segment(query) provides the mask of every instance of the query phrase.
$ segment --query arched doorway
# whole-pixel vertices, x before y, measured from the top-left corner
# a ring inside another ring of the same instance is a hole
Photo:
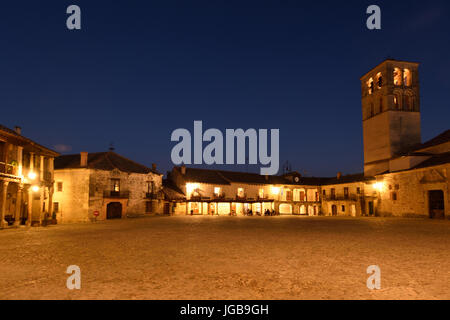
[[[431,219],[444,219],[445,217],[444,195],[444,192],[441,190],[432,190],[428,192],[429,202],[429,215]]]
[[[107,205],[107,219],[121,219],[122,217],[122,204],[119,202],[112,202]]]

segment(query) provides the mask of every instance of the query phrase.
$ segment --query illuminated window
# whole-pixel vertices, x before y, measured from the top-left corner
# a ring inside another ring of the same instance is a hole
[[[397,68],[395,68],[393,73],[394,79],[394,85],[399,86],[402,84],[402,73],[401,69]]]
[[[259,196],[261,199],[264,198],[264,189],[260,188],[262,189],[259,189]]]
[[[217,196],[219,196],[221,192],[221,188],[219,187],[215,187],[214,190],[214,194]]]
[[[120,179],[111,179],[111,191],[116,192],[120,192]]]
[[[244,197],[245,193],[244,195],[244,189],[242,188],[238,188],[237,193],[238,197]]]
[[[404,69],[403,73],[404,85],[409,87],[410,85],[411,87],[412,82],[411,71],[408,69]]]
[[[379,90],[381,88],[383,84],[383,79],[382,74],[381,72],[377,74],[377,86]]]
[[[371,95],[373,93],[374,89],[374,83],[373,78],[370,78],[367,83],[368,90],[368,94]]]
[[[398,109],[396,110],[400,109],[399,98],[397,94],[395,95],[394,96],[394,105],[395,109]]]

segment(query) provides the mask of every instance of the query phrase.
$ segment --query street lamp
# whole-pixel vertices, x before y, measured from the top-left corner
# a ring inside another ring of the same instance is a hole
[[[28,177],[31,181],[32,180],[36,179],[37,176],[35,172],[31,171],[28,173]]]

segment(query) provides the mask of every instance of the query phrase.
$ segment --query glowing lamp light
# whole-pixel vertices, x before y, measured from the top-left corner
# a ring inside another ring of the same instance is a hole
[[[379,182],[373,184],[373,188],[378,191],[382,191],[383,187],[383,183]]]
[[[271,193],[274,195],[278,195],[280,192],[280,188],[278,187],[272,187],[271,189]]]
[[[32,186],[31,189],[33,192],[38,192],[40,188],[38,187],[40,186]]]
[[[31,181],[32,180],[36,179],[37,176],[35,172],[30,172],[28,173],[28,177]]]
[[[187,183],[186,186],[186,190],[187,194],[191,194],[194,191],[199,188],[199,185],[194,183]]]

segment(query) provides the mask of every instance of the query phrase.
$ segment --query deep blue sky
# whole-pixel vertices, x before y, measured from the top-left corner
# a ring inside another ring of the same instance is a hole
[[[162,172],[170,169],[171,133],[176,128],[192,129],[194,120],[202,120],[206,128],[280,128],[280,161],[290,160],[293,169],[311,175],[328,176],[340,171],[347,173],[361,172],[363,163],[360,88],[359,77],[387,57],[422,62],[420,72],[423,140],[429,139],[450,127],[450,107],[448,97],[450,90],[450,5],[447,0],[437,1],[224,1],[205,0],[161,1],[64,1],[3,1],[0,6],[0,89],[1,123],[9,127],[22,126],[23,134],[49,147],[64,145],[72,150],[68,153],[106,151],[113,141],[117,152],[148,165],[155,161]],[[382,31],[370,31],[365,27],[366,9],[369,4],[378,4],[382,10]],[[80,5],[82,12],[82,31],[69,31],[66,27],[66,8],[71,4]]]

